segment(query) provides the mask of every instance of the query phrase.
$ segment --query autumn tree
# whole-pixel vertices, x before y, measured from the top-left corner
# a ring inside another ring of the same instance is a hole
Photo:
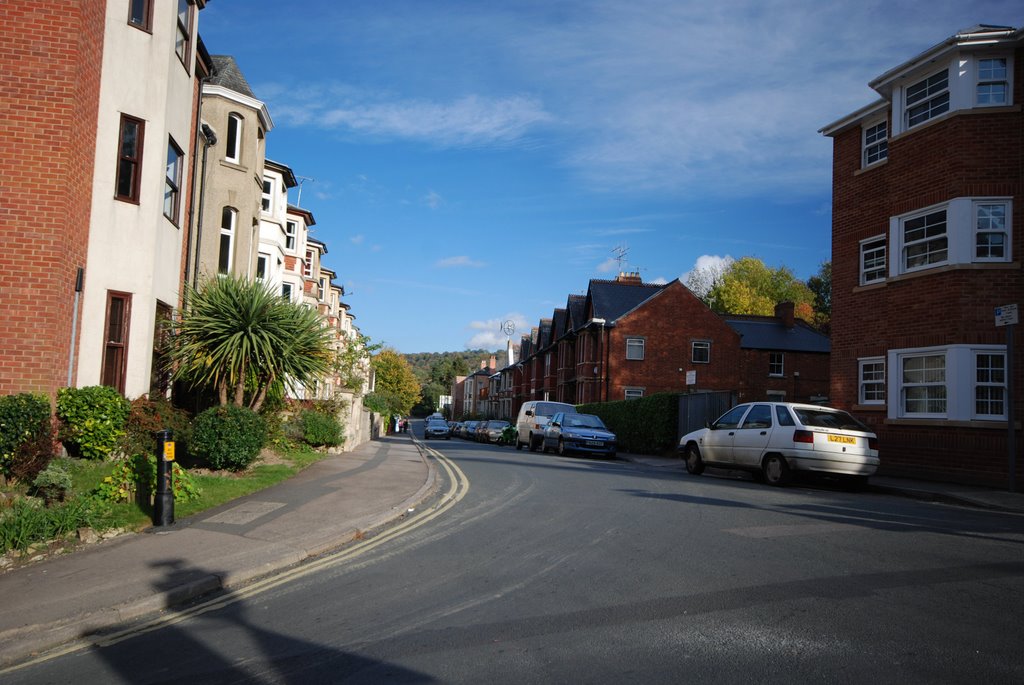
[[[772,316],[776,305],[781,302],[790,301],[795,304],[795,316],[809,322],[814,321],[814,309],[815,295],[806,284],[795,277],[789,268],[783,266],[773,269],[767,266],[759,259],[752,257],[744,257],[727,266],[720,280],[709,291],[707,302],[711,309],[719,313]]]
[[[814,295],[814,323],[818,328],[827,333],[829,332],[832,306],[832,269],[830,260],[822,263],[818,273],[808,279],[807,285]]]
[[[366,397],[365,404],[375,411],[385,415],[407,415],[420,397],[420,386],[413,371],[404,357],[395,350],[386,348],[374,356],[371,363],[375,373],[375,390]]]

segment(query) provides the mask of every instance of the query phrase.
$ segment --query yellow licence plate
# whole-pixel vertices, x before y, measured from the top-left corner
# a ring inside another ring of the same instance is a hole
[[[847,436],[832,435],[828,435],[828,442],[834,443],[849,444],[856,444],[857,440],[856,438]]]

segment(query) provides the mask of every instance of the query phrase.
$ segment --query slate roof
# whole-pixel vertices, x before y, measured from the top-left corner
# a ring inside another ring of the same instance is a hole
[[[570,330],[574,330],[585,323],[584,317],[585,315],[586,295],[569,294],[566,307],[569,319],[567,326]]]
[[[724,316],[725,322],[741,336],[740,344],[742,349],[758,349],[797,352],[830,353],[832,344],[828,337],[799,320],[789,330],[777,317],[733,316]]]
[[[568,314],[567,310],[558,308],[553,311],[553,333],[552,337],[553,341],[557,341],[559,339],[566,333],[568,322]]]
[[[665,284],[650,284],[628,283],[596,279],[590,281],[587,298],[591,303],[591,317],[605,320],[607,324],[611,324],[665,288]]]
[[[213,85],[218,85],[255,99],[257,99],[233,57],[229,55],[210,55],[214,70],[208,82]]]

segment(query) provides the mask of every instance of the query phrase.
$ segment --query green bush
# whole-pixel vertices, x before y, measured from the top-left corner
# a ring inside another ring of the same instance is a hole
[[[58,501],[63,501],[66,493],[72,488],[72,479],[65,459],[50,462],[35,478],[33,483],[34,488],[44,499],[47,504]]]
[[[191,432],[190,415],[184,410],[175,408],[167,398],[149,399],[141,397],[131,401],[129,414],[126,424],[126,431],[121,441],[120,449],[123,454],[131,456],[140,454],[155,455],[158,445],[156,433],[163,430],[171,430],[177,447],[188,445]],[[185,456],[179,452],[176,458],[181,459]]]
[[[344,442],[343,426],[335,416],[311,409],[301,412],[298,423],[302,426],[302,441],[314,447],[326,446],[331,448],[340,445]]]
[[[59,437],[71,455],[88,459],[105,459],[116,449],[125,433],[126,422],[130,412],[130,403],[115,390],[107,386],[92,386],[81,388],[62,388],[57,393],[57,416],[60,421]]]
[[[137,493],[142,493],[147,500],[155,492],[157,475],[157,461],[154,455],[137,454],[123,460],[116,465],[110,475],[104,478],[94,494],[106,502],[117,503],[131,502]],[[175,500],[185,502],[197,500],[201,495],[201,490],[189,472],[176,462],[172,462],[172,488]]]
[[[198,415],[193,424],[193,430],[189,448],[191,454],[195,457],[203,460],[215,469],[243,470],[256,460],[265,441],[266,435],[265,422],[259,414],[245,407],[221,406],[209,409]]]
[[[638,399],[580,405],[576,409],[581,413],[593,414],[600,417],[608,427],[617,437],[619,451],[646,454],[661,454],[675,450],[678,438],[678,393],[659,393]]]
[[[20,453],[22,455],[26,447],[45,439],[49,438],[52,424],[49,398],[41,394],[22,393],[0,397],[0,474],[11,476]]]

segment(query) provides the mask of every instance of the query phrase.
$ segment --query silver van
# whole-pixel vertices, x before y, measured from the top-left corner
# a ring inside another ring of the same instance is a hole
[[[520,451],[525,444],[530,451],[537,451],[542,445],[544,434],[544,429],[552,416],[560,412],[571,413],[577,413],[575,406],[570,404],[550,401],[527,401],[520,408],[516,424],[517,432],[516,449]]]

